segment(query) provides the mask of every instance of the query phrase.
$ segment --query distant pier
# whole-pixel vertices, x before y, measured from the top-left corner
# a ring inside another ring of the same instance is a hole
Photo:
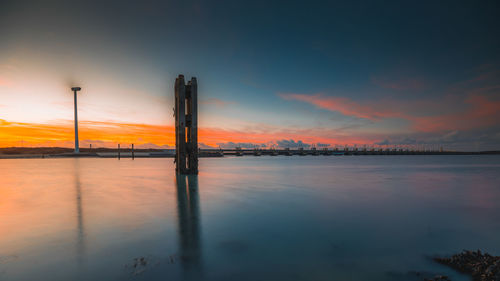
[[[370,150],[340,149],[292,149],[288,148],[280,149],[245,149],[236,148],[232,149],[200,149],[200,155],[208,155],[219,154],[219,156],[276,156],[280,155],[285,156],[305,156],[309,155],[314,156],[346,156],[369,155],[457,155],[480,154],[495,154],[495,152],[487,153],[489,152],[465,152],[451,151],[429,150],[390,149],[374,149]]]

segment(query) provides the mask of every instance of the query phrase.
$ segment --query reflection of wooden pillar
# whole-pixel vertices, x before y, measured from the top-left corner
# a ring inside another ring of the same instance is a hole
[[[180,262],[183,269],[183,280],[203,280],[202,276],[203,270],[202,268],[201,241],[200,237],[201,233],[200,213],[198,187],[198,180],[196,175],[180,175],[176,175],[177,189],[177,203],[179,234],[179,251],[181,258]]]
[[[175,83],[175,105],[176,137],[176,172],[182,174],[198,174],[198,155],[197,132],[197,85],[196,78],[193,77],[186,86],[183,74],[178,76]]]

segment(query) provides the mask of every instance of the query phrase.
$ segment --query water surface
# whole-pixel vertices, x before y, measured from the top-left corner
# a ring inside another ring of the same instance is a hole
[[[329,280],[422,280],[414,273],[447,274],[454,280],[469,279],[429,260],[432,255],[448,255],[466,249],[481,249],[500,256],[500,156],[306,156],[248,157],[200,159],[200,176],[175,177],[172,159],[22,159],[0,160],[0,280]]]

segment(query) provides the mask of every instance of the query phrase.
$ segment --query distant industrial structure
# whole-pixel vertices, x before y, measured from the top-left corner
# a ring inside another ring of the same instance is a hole
[[[175,82],[175,106],[174,110],[175,122],[176,146],[176,156],[175,154],[176,172],[179,174],[198,174],[198,147],[197,120],[198,116],[197,93],[197,81],[195,77],[192,77],[190,81],[185,85],[184,75],[179,75]]]
[[[72,87],[71,89],[74,93],[74,124],[75,144],[75,148],[74,153],[77,154],[81,151],[79,151],[79,146],[78,127],[78,122],[77,103],[77,92],[81,90],[81,87]]]

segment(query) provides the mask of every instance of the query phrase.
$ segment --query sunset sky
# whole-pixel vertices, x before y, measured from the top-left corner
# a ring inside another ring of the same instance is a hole
[[[359,1],[289,1],[285,3],[269,1],[12,1],[0,0],[0,147],[17,146],[73,146],[73,98],[70,86],[82,86],[79,99],[80,141],[82,146],[111,146],[134,143],[139,147],[166,147],[174,145],[173,84],[177,75],[196,76],[199,84],[199,126],[201,147],[271,145],[294,147],[301,145],[428,145],[463,150],[500,150],[500,68],[499,3],[495,1],[398,1],[391,2]]]

